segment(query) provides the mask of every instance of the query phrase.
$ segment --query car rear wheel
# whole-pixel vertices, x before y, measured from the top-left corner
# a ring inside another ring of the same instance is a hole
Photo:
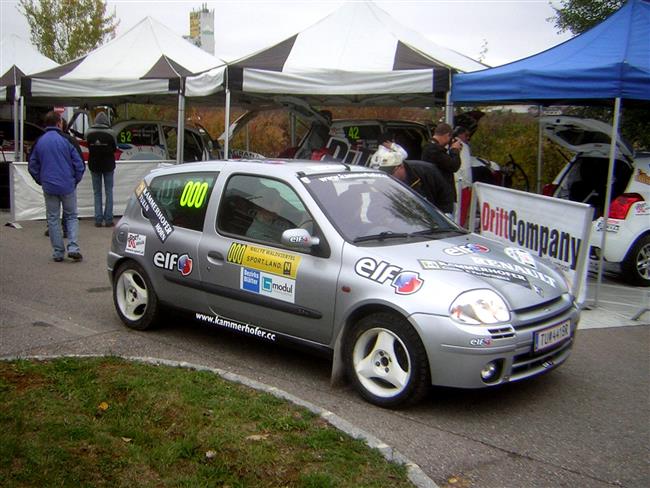
[[[623,276],[631,284],[643,286],[650,286],[650,235],[646,235],[638,239],[627,254],[625,259],[622,264]]]
[[[159,305],[157,296],[149,279],[141,266],[133,261],[128,261],[119,266],[113,281],[113,297],[116,310],[120,318],[128,327],[139,330],[146,330],[155,325],[159,316]]]
[[[406,405],[418,401],[427,390],[430,384],[429,368],[425,350],[417,333],[405,319],[389,313],[376,313],[362,319],[354,325],[346,345],[345,356],[347,372],[355,387],[366,400],[378,406],[392,408]]]

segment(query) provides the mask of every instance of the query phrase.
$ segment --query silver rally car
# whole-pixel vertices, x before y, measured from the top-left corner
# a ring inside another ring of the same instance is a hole
[[[298,343],[332,354],[334,380],[346,373],[364,399],[383,407],[395,407],[416,401],[433,385],[478,389],[523,379],[551,370],[568,359],[580,313],[561,273],[521,248],[508,247],[461,229],[404,185],[383,172],[356,166],[308,161],[235,161],[184,164],[155,170],[139,183],[114,231],[107,265],[117,314],[128,327],[143,330],[154,326],[167,306],[186,311],[197,321],[272,343]]]

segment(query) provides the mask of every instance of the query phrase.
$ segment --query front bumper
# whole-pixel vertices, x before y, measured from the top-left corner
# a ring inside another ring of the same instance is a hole
[[[555,368],[567,359],[572,348],[579,319],[579,310],[567,294],[558,299],[535,308],[513,313],[512,323],[495,326],[473,326],[461,325],[446,317],[423,314],[414,314],[409,318],[421,335],[428,357],[433,385],[463,388],[481,388],[502,384],[535,376]],[[565,339],[541,351],[534,351],[534,338],[536,333],[565,322],[570,323],[570,334]],[[493,364],[496,371],[488,380],[483,379],[481,373],[489,363]]]

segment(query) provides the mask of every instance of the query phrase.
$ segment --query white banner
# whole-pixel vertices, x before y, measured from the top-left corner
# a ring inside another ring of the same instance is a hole
[[[470,229],[478,229],[481,234],[528,250],[539,257],[547,259],[563,270],[570,282],[572,291],[581,303],[586,295],[586,283],[587,262],[593,210],[589,205],[476,182],[473,186]],[[476,226],[477,216],[480,220]]]
[[[10,164],[10,196],[11,218],[12,222],[30,220],[45,219],[45,205],[41,187],[35,183],[28,171],[26,162],[15,162]],[[141,161],[117,161],[114,176],[114,187],[113,191],[114,207],[114,216],[121,216],[129,199],[138,183],[148,172],[164,163],[159,160],[155,161]],[[92,179],[90,171],[86,168],[83,178],[77,187],[77,201],[79,217],[94,217],[94,198],[92,186]]]

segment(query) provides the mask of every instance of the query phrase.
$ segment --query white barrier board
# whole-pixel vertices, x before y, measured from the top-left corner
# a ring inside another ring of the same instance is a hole
[[[574,295],[582,302],[586,294],[585,280],[587,271],[587,262],[593,210],[589,205],[510,189],[482,183],[474,183],[470,229],[478,229],[481,234],[509,245],[523,248],[535,255],[549,260],[562,269],[569,280]],[[478,227],[476,223],[476,218],[480,219]]]
[[[28,171],[26,162],[15,162],[10,165],[10,198],[11,218],[13,222],[28,220],[46,219],[45,205],[41,187],[34,181]],[[157,161],[134,161],[116,162],[113,193],[114,205],[114,216],[122,215],[128,201],[139,181],[150,171],[169,162]],[[94,199],[92,187],[92,176],[87,166],[83,178],[77,187],[77,195],[78,213],[80,217],[94,217]]]

